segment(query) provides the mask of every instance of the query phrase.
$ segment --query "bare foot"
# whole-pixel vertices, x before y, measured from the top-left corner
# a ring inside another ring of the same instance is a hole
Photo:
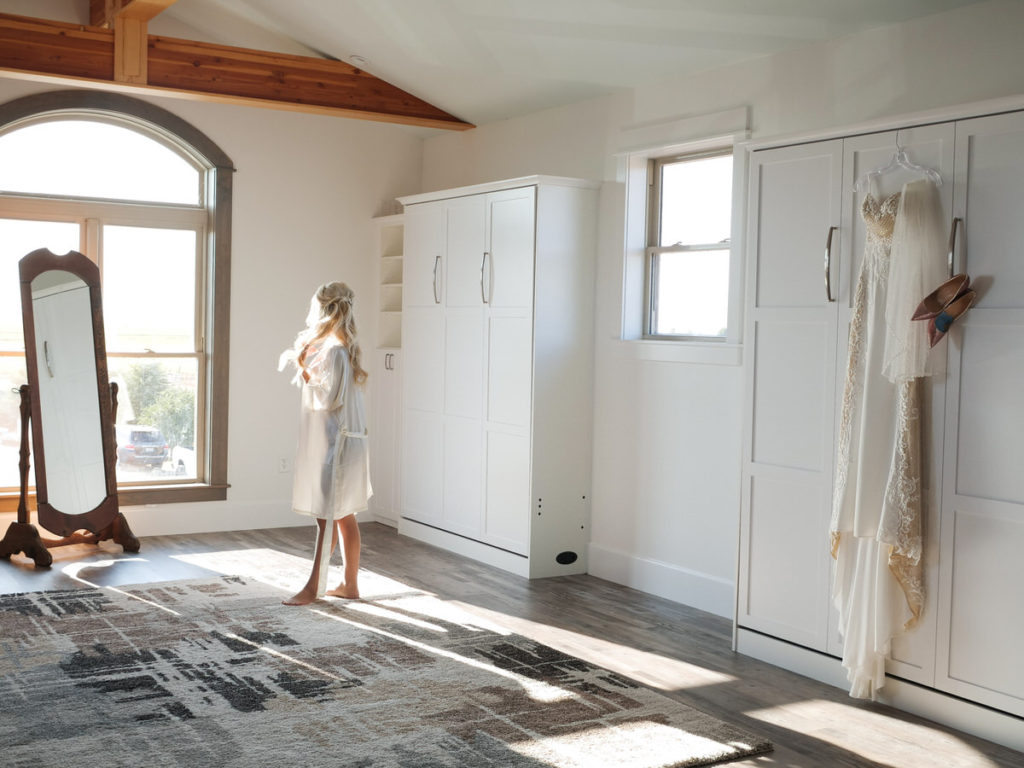
[[[315,591],[309,588],[304,588],[297,594],[281,602],[285,605],[296,606],[306,605],[312,602],[315,598]]]
[[[349,585],[342,583],[336,588],[327,591],[325,595],[350,599],[359,599],[359,594],[358,587]]]

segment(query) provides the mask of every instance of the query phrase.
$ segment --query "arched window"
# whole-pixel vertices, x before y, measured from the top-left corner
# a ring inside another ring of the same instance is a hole
[[[0,105],[0,391],[7,393],[26,381],[17,261],[31,250],[45,247],[58,254],[77,249],[100,265],[109,378],[120,385],[117,425],[119,495],[122,505],[226,498],[227,374],[232,162],[220,149],[188,123],[151,104],[116,94],[70,91],[34,95]],[[0,402],[0,493],[8,497],[0,508],[10,508],[17,491],[19,422],[17,397],[6,394]]]

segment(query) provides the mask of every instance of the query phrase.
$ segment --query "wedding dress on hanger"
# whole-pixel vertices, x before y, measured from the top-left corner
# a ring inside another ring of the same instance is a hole
[[[855,293],[850,327],[848,365],[841,410],[830,537],[831,551],[836,561],[832,593],[844,645],[843,660],[854,697],[873,699],[885,680],[885,660],[890,654],[892,638],[917,623],[924,605],[922,566],[922,501],[921,414],[926,377],[939,372],[929,346],[925,324],[910,320],[919,301],[945,278],[942,212],[934,172],[911,164],[899,147],[892,166],[923,173],[892,194],[882,195],[880,182],[888,167],[865,175],[857,186],[865,193],[860,211],[866,228],[864,253]]]

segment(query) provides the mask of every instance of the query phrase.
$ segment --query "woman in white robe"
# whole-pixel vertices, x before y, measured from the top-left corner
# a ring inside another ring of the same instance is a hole
[[[281,356],[281,368],[290,363],[296,366],[295,383],[301,387],[299,438],[294,466],[293,511],[317,519],[317,534],[312,570],[308,581],[298,593],[283,602],[288,605],[303,605],[325,595],[357,599],[360,538],[356,515],[365,510],[372,492],[369,477],[366,419],[362,388],[368,376],[362,367],[353,309],[353,292],[345,283],[333,282],[321,286],[313,297],[306,327],[298,336],[293,347]],[[340,534],[343,547],[344,579],[338,587],[327,591],[326,583],[329,560]],[[328,522],[331,527],[331,535],[327,536]]]

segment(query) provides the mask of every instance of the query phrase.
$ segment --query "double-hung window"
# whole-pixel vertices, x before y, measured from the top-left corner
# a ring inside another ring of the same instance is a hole
[[[649,191],[646,260],[646,314],[644,332],[646,337],[702,341],[726,341],[729,320],[733,158],[731,150],[650,158],[648,172]]]

